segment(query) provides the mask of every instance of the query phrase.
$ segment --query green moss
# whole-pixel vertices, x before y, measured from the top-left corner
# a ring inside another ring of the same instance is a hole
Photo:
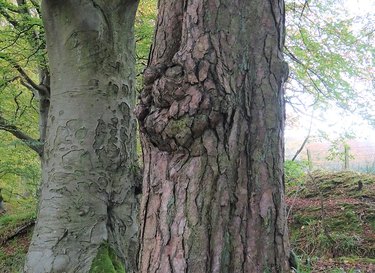
[[[375,180],[375,176],[368,174],[357,174],[359,173],[344,171],[346,172],[337,172],[333,173],[329,172],[316,171],[311,174],[311,176],[308,176],[305,182],[305,187],[301,191],[301,195],[306,198],[318,197],[322,192],[324,197],[329,197],[331,198],[335,196],[339,197],[344,194],[349,197],[358,198],[366,197],[371,200],[375,198],[373,187]],[[363,189],[358,190],[359,181],[361,181],[363,185]]]
[[[317,217],[313,215],[311,215],[307,213],[303,214],[304,213],[295,213],[294,216],[294,220],[293,224],[299,228],[302,226],[307,225],[311,225],[315,224],[316,221],[318,221]]]
[[[362,263],[375,264],[375,258],[362,257],[352,256],[346,257],[344,256],[337,259],[341,262],[351,263],[353,264],[358,263]]]
[[[117,256],[113,250],[106,244],[103,244],[99,249],[97,255],[94,260],[92,264],[92,266],[90,270],[90,273],[125,273],[125,270],[123,265],[121,261]]]
[[[364,215],[363,219],[367,224],[368,222],[369,227],[371,228],[374,233],[375,231],[375,210],[373,209],[367,209],[367,214]]]
[[[174,136],[182,132],[189,131],[192,125],[193,120],[191,117],[187,116],[184,116],[180,118],[175,120],[174,119],[169,121],[168,125],[166,127],[165,131],[168,135],[173,136]]]

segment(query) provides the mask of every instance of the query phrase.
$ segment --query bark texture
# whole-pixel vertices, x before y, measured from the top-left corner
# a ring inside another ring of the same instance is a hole
[[[138,251],[138,232],[136,186],[136,168],[135,133],[136,123],[132,113],[135,102],[134,81],[134,45],[133,32],[134,18],[138,2],[134,0],[123,1],[85,0],[80,1],[70,0],[63,1],[53,0],[45,0],[42,5],[50,64],[52,93],[44,151],[41,196],[38,218],[24,270],[31,273],[56,272],[88,272],[101,246],[107,245],[125,265],[127,273],[136,271],[136,258]]]
[[[140,272],[229,272],[289,272],[289,246],[283,197],[283,141],[284,119],[283,83],[287,76],[287,66],[283,60],[282,50],[284,41],[284,4],[282,0],[257,0],[251,1],[237,0],[160,0],[158,22],[149,64],[144,74],[145,85],[136,112],[141,127],[144,163],[143,196],[141,204],[141,239]]]

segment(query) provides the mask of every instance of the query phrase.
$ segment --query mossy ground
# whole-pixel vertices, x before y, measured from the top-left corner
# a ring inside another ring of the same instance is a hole
[[[300,273],[324,272],[333,273],[375,272],[375,175],[361,174],[350,172],[340,172],[336,173],[324,172],[315,172],[310,175],[306,175],[299,183],[287,184],[287,202],[289,210],[289,228],[291,236],[291,243],[294,250],[300,258]],[[0,273],[6,273],[21,272],[31,235],[31,229],[0,246]],[[27,222],[35,218],[34,208],[30,207],[26,209],[18,206],[12,206],[8,204],[8,211],[0,216],[0,238],[2,238]],[[125,271],[122,266],[108,246],[104,245],[100,249],[97,258],[94,262],[92,272],[109,272],[116,273]],[[322,219],[322,203],[324,216]]]
[[[375,175],[363,174],[352,172],[341,172],[333,173],[320,171],[306,175],[300,184],[295,183],[287,188],[287,202],[289,211],[289,227],[292,246],[297,255],[301,257],[303,270],[300,272],[375,272]]]

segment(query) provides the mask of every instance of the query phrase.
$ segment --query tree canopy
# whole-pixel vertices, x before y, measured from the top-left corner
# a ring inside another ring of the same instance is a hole
[[[374,44],[374,14],[368,13],[359,15],[351,12],[341,1],[334,0],[318,1],[297,1],[291,0],[286,2],[286,18],[287,32],[286,43],[284,52],[287,58],[290,69],[290,78],[286,87],[287,91],[286,100],[298,111],[305,111],[308,107],[323,108],[335,105],[347,111],[358,113],[365,119],[374,124],[374,76],[374,55],[375,51]]]

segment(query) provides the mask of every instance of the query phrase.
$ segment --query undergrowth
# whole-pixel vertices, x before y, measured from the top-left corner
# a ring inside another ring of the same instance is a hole
[[[375,249],[375,175],[350,172],[341,172],[333,173],[318,171],[306,175],[305,180],[299,184],[293,183],[287,184],[287,202],[289,206],[289,222],[291,243],[294,250],[302,262],[298,272],[374,272],[372,271],[359,271],[354,263],[374,264]],[[341,265],[326,271],[316,269],[322,260],[336,262]]]
[[[290,237],[291,245],[299,260],[298,273],[307,273],[324,272],[328,273],[375,272],[370,266],[375,263],[375,175],[367,174],[360,174],[353,172],[344,172],[332,173],[319,171],[308,174],[305,169],[305,165],[294,166],[292,172],[287,173],[286,188],[289,222]],[[19,235],[0,246],[0,273],[10,273],[21,272],[31,235],[31,229],[27,233]],[[6,237],[19,226],[35,219],[35,203],[27,206],[18,202],[14,204],[8,204],[7,212],[0,216],[0,239]],[[302,172],[299,168],[304,168]]]

